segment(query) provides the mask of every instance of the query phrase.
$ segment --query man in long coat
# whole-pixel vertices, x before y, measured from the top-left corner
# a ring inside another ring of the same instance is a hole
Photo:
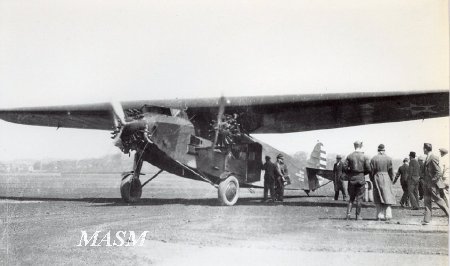
[[[390,220],[392,217],[391,205],[396,204],[395,195],[393,189],[393,178],[392,159],[385,154],[385,147],[382,143],[378,147],[378,155],[373,157],[370,163],[371,168],[371,172],[370,177],[373,184],[373,190],[374,202],[376,206],[376,218],[379,220]]]
[[[334,187],[335,193],[334,200],[338,200],[340,191],[342,192],[344,202],[346,199],[346,193],[344,187],[344,179],[343,181],[344,175],[344,167],[342,161],[341,163],[342,156],[337,154],[336,158],[336,162],[333,167],[334,181]]]
[[[439,158],[432,153],[432,145],[428,143],[424,143],[424,152],[427,156],[424,166],[424,200],[425,210],[423,222],[421,223],[425,225],[431,223],[432,213],[432,201],[434,201],[445,213],[448,218],[449,215],[448,209],[444,201],[439,194],[439,190],[445,187],[441,179],[441,170],[439,166]]]

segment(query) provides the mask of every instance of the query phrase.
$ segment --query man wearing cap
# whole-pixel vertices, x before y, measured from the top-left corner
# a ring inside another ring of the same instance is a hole
[[[409,198],[411,205],[412,210],[418,210],[420,206],[419,203],[418,188],[420,176],[420,167],[419,163],[416,159],[416,153],[412,151],[409,154],[410,164],[409,162],[408,173],[408,192]]]
[[[334,180],[334,187],[335,193],[334,200],[338,200],[339,196],[339,192],[342,191],[343,199],[345,202],[346,198],[346,194],[344,188],[344,180],[343,163],[341,162],[342,156],[337,154],[336,159],[336,163],[335,163],[333,168]]]
[[[395,184],[400,176],[400,182],[403,192],[403,193],[402,197],[400,201],[400,205],[403,207],[407,207],[409,206],[408,187],[408,181],[407,183],[408,177],[409,167],[407,158],[406,157],[403,161],[403,165],[399,167],[398,171],[397,172],[393,183]]]
[[[355,141],[354,144],[355,151],[347,156],[344,164],[344,168],[346,173],[348,177],[348,191],[350,199],[347,208],[347,213],[346,218],[350,219],[351,210],[354,202],[356,206],[356,220],[362,220],[361,213],[361,206],[363,199],[365,191],[365,175],[370,173],[370,169],[369,160],[362,150],[363,143],[360,141]]]
[[[441,177],[444,184],[444,189],[441,189],[440,192],[441,198],[443,198],[446,203],[448,208],[448,200],[449,180],[449,163],[448,150],[444,148],[439,149],[441,157],[439,161],[439,163],[441,170]]]
[[[424,174],[424,160],[423,156],[419,156],[418,162],[420,167],[419,176],[420,176],[419,181],[418,191],[419,195],[419,200],[421,200],[423,199],[424,191],[423,187],[424,185],[424,180],[423,182]]]
[[[264,196],[263,201],[267,201],[268,197],[268,192],[270,192],[270,194],[272,201],[275,201],[275,190],[274,188],[275,184],[275,180],[276,168],[275,164],[271,162],[271,160],[270,156],[265,156],[266,161],[263,165],[261,169],[265,171],[264,176]]]
[[[285,177],[288,173],[287,167],[284,163],[284,157],[282,154],[278,154],[277,157],[277,161],[275,165],[276,178],[275,179],[275,200],[283,202],[284,194]]]
[[[393,174],[392,159],[385,154],[385,147],[383,143],[378,146],[378,154],[372,158],[370,163],[371,171],[370,178],[373,184],[374,189],[373,190],[374,201],[376,208],[376,219],[381,220],[389,220],[392,218],[392,214],[391,205],[396,203],[395,195],[393,191]]]
[[[449,216],[448,209],[444,201],[439,194],[439,189],[444,188],[444,185],[440,177],[441,173],[441,170],[439,166],[439,158],[432,153],[432,145],[428,143],[424,143],[424,147],[423,148],[424,152],[427,156],[424,166],[424,200],[425,210],[423,222],[421,223],[425,225],[430,223],[432,216],[432,201],[434,201],[445,213],[447,217]]]

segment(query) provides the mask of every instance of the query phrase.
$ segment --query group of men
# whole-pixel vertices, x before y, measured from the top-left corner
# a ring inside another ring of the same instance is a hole
[[[262,168],[265,172],[264,177],[264,196],[263,200],[264,202],[268,201],[268,192],[270,192],[271,199],[269,200],[272,202],[277,202],[275,201],[283,202],[284,192],[284,187],[287,182],[288,175],[288,171],[287,167],[284,163],[284,157],[282,154],[278,154],[276,158],[276,163],[271,162],[270,156],[265,156],[265,162]]]
[[[376,206],[376,219],[381,220],[390,220],[392,217],[391,205],[396,203],[395,195],[393,191],[393,186],[399,177],[404,193],[400,202],[401,206],[407,206],[410,201],[413,210],[419,210],[419,187],[423,196],[425,211],[422,223],[429,224],[431,220],[431,205],[433,200],[449,217],[448,208],[448,202],[445,193],[448,189],[448,157],[444,157],[449,153],[447,149],[440,149],[441,155],[441,162],[437,156],[432,154],[432,145],[428,143],[424,144],[423,151],[426,156],[425,161],[423,157],[416,161],[416,152],[410,152],[409,157],[409,166],[406,159],[394,178],[391,158],[385,154],[385,147],[382,143],[378,147],[378,154],[370,160],[362,150],[363,143],[357,140],[354,144],[355,151],[346,157],[345,161],[341,162],[342,156],[336,156],[337,162],[334,164],[335,200],[339,198],[339,192],[342,192],[345,201],[346,196],[343,184],[344,179],[348,179],[348,193],[350,198],[347,208],[346,218],[350,219],[351,212],[354,204],[356,208],[356,220],[361,220],[361,205],[365,192],[365,175],[369,174],[373,187],[374,202]]]

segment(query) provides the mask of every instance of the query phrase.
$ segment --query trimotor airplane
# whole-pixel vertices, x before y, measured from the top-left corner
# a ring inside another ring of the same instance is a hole
[[[279,152],[288,158],[286,162],[290,173],[300,173],[300,167],[294,164],[289,156],[253,138],[249,133],[284,133],[336,128],[388,122],[395,122],[449,116],[449,91],[389,92],[272,96],[264,96],[199,99],[156,100],[64,106],[6,109],[0,110],[0,118],[9,122],[41,126],[105,130],[112,130],[112,137],[119,148],[127,154],[135,150],[133,170],[123,177],[120,189],[122,198],[127,202],[136,202],[141,198],[142,187],[163,171],[187,178],[207,182],[218,188],[218,199],[225,205],[234,205],[238,199],[240,187],[259,187],[254,183],[261,180],[261,168],[263,156],[268,155],[274,159]],[[316,177],[317,173],[307,174],[307,182],[301,178],[291,178],[291,184],[287,187],[293,189],[314,190],[320,185]],[[161,169],[157,174],[142,184],[140,180],[141,168],[144,161]],[[310,167],[307,172],[313,171],[321,167]]]

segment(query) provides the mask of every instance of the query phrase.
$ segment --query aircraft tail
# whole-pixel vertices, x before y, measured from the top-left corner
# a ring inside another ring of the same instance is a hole
[[[314,191],[320,187],[326,184],[334,178],[332,170],[326,170],[327,162],[327,158],[323,143],[318,142],[311,153],[309,160],[307,161],[307,165],[303,174],[303,189],[308,192],[310,191]]]

